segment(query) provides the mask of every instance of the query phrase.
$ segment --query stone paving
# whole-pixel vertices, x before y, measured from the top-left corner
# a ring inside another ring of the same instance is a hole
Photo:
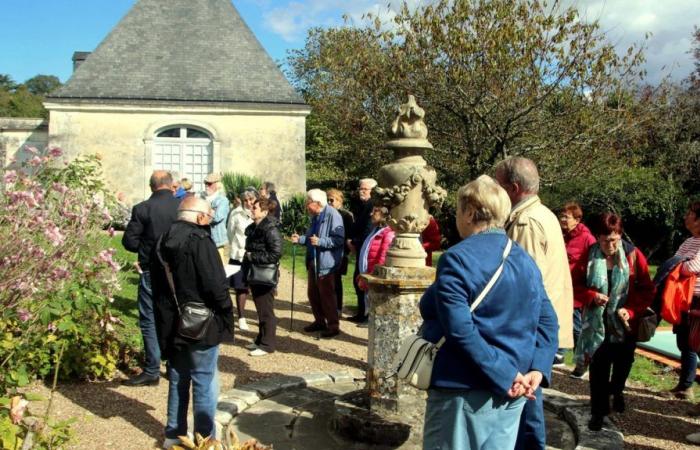
[[[361,450],[416,449],[421,447],[417,442],[407,442],[399,447],[384,447],[345,440],[333,432],[334,401],[336,397],[365,387],[364,372],[356,370],[333,373],[316,372],[297,376],[281,376],[253,383],[227,391],[221,395],[216,418],[218,427],[231,425],[242,441],[253,437],[264,443],[273,443],[276,450],[315,450],[320,449]],[[548,436],[548,449],[556,450],[617,449],[623,448],[622,434],[608,422],[602,432],[594,433],[587,430],[588,412],[587,403],[554,390],[545,390],[545,401]]]

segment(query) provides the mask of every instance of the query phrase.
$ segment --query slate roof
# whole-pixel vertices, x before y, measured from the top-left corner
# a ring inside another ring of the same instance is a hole
[[[51,99],[130,99],[220,102],[247,102],[304,104],[303,99],[297,94],[238,13],[230,0],[139,0],[111,32],[77,69],[65,85],[51,95]]]

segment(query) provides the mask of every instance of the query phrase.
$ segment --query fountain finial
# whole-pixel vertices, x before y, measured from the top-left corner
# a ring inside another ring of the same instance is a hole
[[[426,139],[428,134],[427,126],[424,122],[425,112],[417,103],[413,95],[409,95],[407,103],[400,105],[398,109],[398,115],[392,124],[390,133],[391,137],[398,139]]]

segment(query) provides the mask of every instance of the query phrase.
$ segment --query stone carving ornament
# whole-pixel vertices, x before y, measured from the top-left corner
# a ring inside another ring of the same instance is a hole
[[[389,226],[398,234],[387,256],[386,266],[403,267],[420,267],[424,265],[425,253],[417,238],[429,223],[429,207],[434,206],[441,206],[446,197],[446,191],[435,183],[437,176],[434,169],[428,165],[423,156],[424,150],[433,148],[431,143],[427,140],[428,129],[424,121],[425,112],[416,102],[415,98],[411,95],[406,103],[400,106],[397,117],[392,124],[390,134],[392,138],[385,145],[394,151],[394,161],[380,168],[377,186],[373,192],[380,203],[390,209]]]

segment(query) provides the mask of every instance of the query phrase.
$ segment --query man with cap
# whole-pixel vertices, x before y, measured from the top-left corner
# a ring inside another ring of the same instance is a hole
[[[223,186],[221,182],[221,175],[218,173],[211,173],[204,179],[205,189],[205,198],[209,203],[214,211],[214,216],[210,222],[211,230],[211,235],[224,265],[228,262],[227,248],[228,242],[228,238],[226,226],[226,221],[229,214],[230,207],[229,202],[224,192]]]
[[[145,356],[145,364],[142,373],[125,381],[124,384],[131,386],[154,385],[158,384],[160,376],[160,349],[156,333],[150,271],[152,249],[161,234],[167,231],[176,219],[180,200],[174,197],[172,193],[172,176],[168,171],[157,170],[150,176],[150,186],[152,193],[149,199],[134,206],[121,242],[127,251],[138,253],[138,262],[141,269],[137,297],[139,316],[139,322],[143,340]]]

